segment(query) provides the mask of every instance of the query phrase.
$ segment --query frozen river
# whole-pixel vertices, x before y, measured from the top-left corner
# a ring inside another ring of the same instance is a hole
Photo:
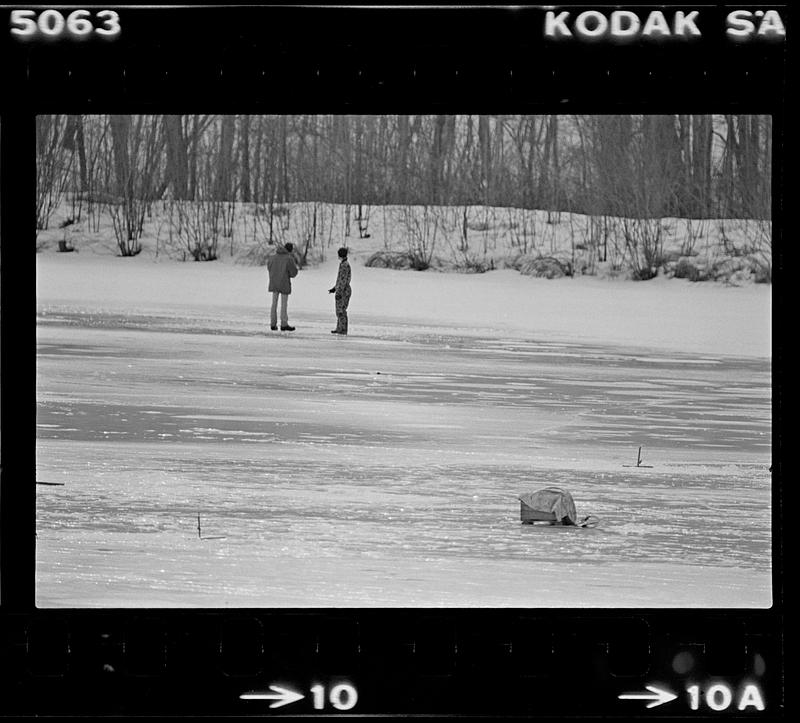
[[[411,327],[374,316],[345,339],[330,335],[330,318],[297,316],[294,334],[269,332],[258,309],[212,313],[165,308],[149,315],[62,304],[40,304],[38,321],[37,480],[60,485],[37,486],[37,605],[44,607],[337,607],[768,607],[771,603],[771,372],[769,360],[546,342],[518,335],[468,333],[454,326]],[[573,493],[579,515],[596,514],[600,526],[585,530],[531,528],[520,524],[517,494],[555,484]],[[645,466],[635,466],[640,445]]]

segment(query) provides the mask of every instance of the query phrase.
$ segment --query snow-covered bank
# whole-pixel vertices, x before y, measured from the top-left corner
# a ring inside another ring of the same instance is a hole
[[[390,324],[450,327],[459,335],[492,334],[564,343],[593,343],[705,355],[771,358],[771,286],[761,284],[738,287],[663,278],[640,282],[580,277],[548,280],[523,276],[509,269],[479,274],[451,274],[366,268],[357,255],[353,261],[353,296],[350,308],[352,332],[358,335],[360,326]],[[42,309],[52,306],[97,308],[120,312],[157,313],[159,309],[180,307],[185,314],[260,317],[267,304],[265,268],[241,266],[224,260],[211,263],[183,263],[145,256],[123,258],[89,252],[61,254],[48,251],[37,255],[37,302]],[[327,290],[335,279],[336,260],[302,270],[295,282],[289,313],[295,322],[333,319],[333,301]]]

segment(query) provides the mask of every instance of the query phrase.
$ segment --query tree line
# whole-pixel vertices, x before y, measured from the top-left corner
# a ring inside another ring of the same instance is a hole
[[[227,223],[235,202],[254,203],[266,208],[301,201],[362,205],[487,206],[560,211],[634,219],[669,218],[770,218],[772,134],[771,117],[760,115],[44,115],[37,117],[37,228],[46,229],[53,211],[66,197],[77,217],[94,217],[102,208],[111,214],[119,242],[135,244],[150,203],[166,200],[199,206],[215,232]]]

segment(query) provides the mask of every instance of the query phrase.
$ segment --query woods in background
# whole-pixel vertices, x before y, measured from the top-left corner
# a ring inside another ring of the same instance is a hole
[[[37,230],[47,229],[54,209],[65,200],[71,205],[71,217],[97,229],[101,212],[110,214],[121,255],[137,254],[144,220],[154,202],[169,201],[188,254],[198,260],[215,259],[220,239],[231,236],[236,202],[254,204],[260,209],[265,237],[272,243],[283,205],[298,202],[353,206],[353,223],[362,224],[369,206],[479,206],[530,209],[624,219],[630,224],[664,217],[770,219],[771,212],[772,119],[760,115],[201,115],[49,115],[37,117]]]

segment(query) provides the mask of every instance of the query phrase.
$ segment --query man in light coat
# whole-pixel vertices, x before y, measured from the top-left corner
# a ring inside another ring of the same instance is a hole
[[[286,243],[285,246],[278,246],[276,253],[267,260],[267,267],[269,274],[269,282],[268,291],[272,293],[271,316],[271,330],[276,331],[278,327],[278,303],[280,298],[280,311],[281,331],[294,331],[295,327],[288,325],[288,297],[291,292],[291,279],[297,275],[298,271],[292,252],[294,246],[290,243]]]

